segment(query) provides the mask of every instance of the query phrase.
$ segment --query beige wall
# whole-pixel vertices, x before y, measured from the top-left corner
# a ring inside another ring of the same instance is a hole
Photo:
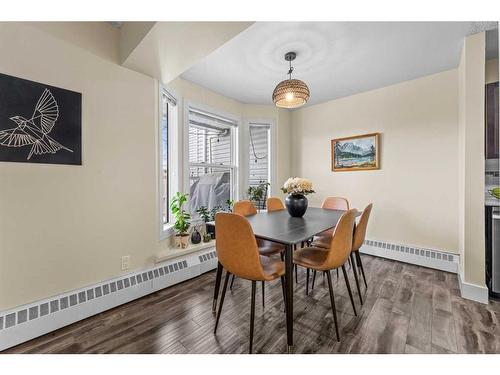
[[[61,38],[54,29],[15,23],[0,23],[0,48],[3,52],[0,61],[0,72],[76,91],[82,94],[83,166],[48,165],[0,162],[0,310],[5,309],[76,288],[121,274],[121,255],[131,255],[133,269],[151,264],[158,245],[156,193],[156,107],[157,85],[153,79],[119,66],[102,53],[113,35],[102,34],[100,43],[95,39],[83,49],[80,44],[68,43],[71,31],[92,33],[93,26],[68,26],[65,37]]]
[[[6,52],[0,60],[0,72],[76,91],[82,94],[83,166],[26,164],[0,162],[0,311],[77,288],[151,265],[157,252],[168,246],[169,240],[159,242],[157,196],[157,106],[158,84],[154,79],[120,66],[117,62],[117,50],[109,50],[117,40],[116,30],[105,24],[97,25],[102,38],[94,38],[94,24],[68,24],[64,34],[65,24],[0,23],[0,48]],[[243,117],[269,118],[277,122],[279,134],[288,135],[288,117],[272,106],[246,105],[178,78],[169,85],[183,98]],[[131,270],[121,271],[122,255],[131,255]],[[289,170],[289,160],[285,157],[277,170],[282,174]],[[287,142],[279,142],[279,155],[287,155]]]
[[[485,64],[485,33],[480,33],[465,38],[458,69],[459,77],[458,101],[459,105],[459,158],[460,172],[458,177],[459,193],[459,249],[461,257],[460,269],[464,281],[482,286],[485,284],[485,239],[484,206],[484,106]]]
[[[374,207],[367,236],[371,239],[414,245],[457,252],[457,202],[458,198],[457,183],[458,164],[457,159],[457,70],[450,70],[445,72],[297,110],[292,113],[293,134],[292,139],[292,174],[312,179],[316,193],[309,197],[312,205],[319,205],[327,195],[347,197],[353,207],[361,209],[373,201]],[[369,133],[381,132],[381,169],[375,171],[331,172],[330,139]]]

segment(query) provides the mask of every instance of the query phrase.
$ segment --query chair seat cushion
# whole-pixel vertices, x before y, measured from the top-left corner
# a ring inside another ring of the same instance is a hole
[[[331,237],[326,238],[324,237],[319,237],[312,242],[311,246],[325,249],[329,249],[330,247],[331,241]]]
[[[322,265],[325,261],[328,255],[328,251],[323,248],[315,247],[305,247],[294,252],[294,256],[293,261],[297,264],[307,268],[322,270]]]
[[[284,275],[285,271],[285,263],[279,259],[273,258],[266,256],[260,256],[260,259],[264,272],[267,276],[267,280],[273,280],[279,277]]]
[[[285,250],[285,249],[284,245],[269,241],[261,240],[259,239],[257,242],[260,255],[269,256],[276,254],[278,254],[283,251]]]

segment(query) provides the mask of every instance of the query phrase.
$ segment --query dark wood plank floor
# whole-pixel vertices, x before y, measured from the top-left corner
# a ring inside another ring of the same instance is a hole
[[[364,292],[365,304],[359,309],[359,300],[355,292],[358,316],[354,316],[342,276],[338,279],[333,275],[339,322],[341,326],[341,342],[336,341],[326,282],[319,275],[314,292],[305,297],[305,271],[299,271],[299,283],[295,288],[295,353],[500,353],[500,303],[492,302],[487,306],[460,298],[456,275],[380,258],[363,255],[369,288]],[[215,318],[211,311],[211,304],[215,273],[211,272],[197,278],[158,292],[87,319],[5,351],[5,353],[246,353],[248,349],[248,337],[250,309],[250,282],[237,278],[233,290],[227,296],[217,336],[213,332]],[[280,282],[266,283],[266,305],[257,304],[254,346],[256,353],[284,353],[286,349],[286,331]],[[352,270],[349,270],[351,285],[355,286]],[[256,301],[262,301],[259,294]]]

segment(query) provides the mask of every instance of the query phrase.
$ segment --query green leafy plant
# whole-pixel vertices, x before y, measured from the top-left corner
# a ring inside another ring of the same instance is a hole
[[[222,206],[218,205],[218,206],[213,207],[211,211],[210,212],[210,221],[215,221],[215,217],[218,212],[222,211]]]
[[[228,212],[232,212],[233,211],[234,201],[235,200],[228,199],[226,202],[227,206],[227,210]]]
[[[207,207],[205,206],[200,206],[196,211],[204,222],[206,223],[210,221],[211,215],[211,214]]]
[[[182,194],[179,192],[177,192],[172,199],[170,204],[170,208],[175,219],[174,228],[178,236],[187,236],[190,225],[189,218],[190,220],[190,216],[184,209],[184,205],[187,201],[188,194]]]
[[[256,186],[251,186],[247,189],[247,193],[249,200],[256,203],[259,209],[261,205],[260,202],[264,199],[267,192],[268,188],[270,185],[270,183],[262,181]]]

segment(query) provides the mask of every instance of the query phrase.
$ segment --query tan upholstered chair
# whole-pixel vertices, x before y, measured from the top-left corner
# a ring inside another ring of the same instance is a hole
[[[352,250],[350,257],[350,263],[353,267],[356,285],[361,304],[363,304],[361,289],[359,283],[359,278],[358,274],[360,269],[363,277],[365,288],[367,288],[367,282],[359,251],[360,247],[363,245],[365,238],[367,226],[373,204],[369,204],[363,211],[358,223],[355,227]],[[326,237],[320,237],[312,243],[312,246],[328,249],[329,245],[329,239]],[[313,279],[312,288],[314,288],[315,274],[313,274]]]
[[[373,205],[371,202],[370,204],[366,206],[355,228],[352,250],[352,254],[354,254],[354,258],[356,259],[357,267],[361,269],[362,274],[365,286],[367,288],[366,278],[359,251],[365,240],[367,226]],[[351,261],[354,266],[354,260],[351,260]]]
[[[347,199],[340,197],[326,197],[323,202],[321,207],[325,209],[338,210],[345,210],[345,211],[349,210],[349,204]],[[333,233],[333,229],[329,229],[317,235],[317,240],[323,240],[322,236],[328,240]]]
[[[269,197],[266,203],[268,213],[269,212],[277,211],[281,210],[285,210],[285,207],[281,199],[276,197]]]
[[[282,253],[286,248],[281,244],[276,243],[260,239],[257,239],[258,250],[260,255],[267,256],[271,256],[276,254],[280,254],[282,261],[283,257]],[[249,216],[257,214],[257,210],[251,201],[247,200],[241,200],[234,203],[233,209],[233,213],[243,216]],[[263,308],[265,303],[265,287],[263,282],[262,284],[262,302]],[[231,280],[230,289],[232,290],[233,285],[235,277],[234,278],[234,274]]]
[[[259,247],[259,251],[261,255],[269,256],[280,253],[285,250],[284,246],[280,244],[269,241],[258,239],[257,242]],[[247,200],[240,200],[235,203],[233,207],[233,213],[238,214],[242,216],[249,216],[257,214],[257,210],[251,201]]]
[[[256,240],[251,226],[246,218],[241,215],[229,213],[218,213],[216,216],[216,250],[219,261],[226,271],[225,279],[214,330],[214,335],[217,329],[222,310],[225,295],[230,275],[235,275],[241,278],[252,281],[251,310],[250,333],[250,339],[249,352],[252,353],[255,310],[256,281],[264,282],[270,281],[280,278],[282,286],[283,296],[285,296],[284,283],[283,277],[285,270],[284,262],[278,259],[260,255]]]
[[[349,282],[344,264],[348,259],[351,252],[353,241],[353,232],[357,210],[352,209],[343,214],[336,226],[330,241],[330,247],[327,249],[316,247],[305,247],[294,252],[294,263],[307,269],[307,282],[309,278],[309,270],[322,271],[327,278],[328,282],[330,298],[335,325],[337,340],[339,340],[339,334],[335,304],[332,284],[330,270],[342,268],[346,285],[355,315],[357,314]]]

